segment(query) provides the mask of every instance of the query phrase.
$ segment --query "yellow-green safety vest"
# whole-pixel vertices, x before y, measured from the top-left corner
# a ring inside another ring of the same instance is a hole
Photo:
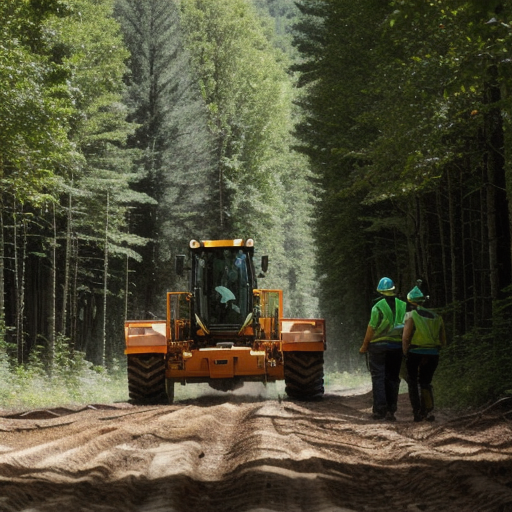
[[[393,318],[393,312],[386,300],[383,299],[376,303],[372,310],[370,321],[370,325],[374,330],[374,335],[371,343],[384,341],[401,342],[402,336],[404,318],[406,310],[406,303],[395,297],[395,314]]]
[[[437,348],[441,346],[441,342],[439,334],[443,323],[442,317],[436,313],[425,308],[418,308],[418,310],[414,310],[411,315],[414,322],[415,329],[410,345],[423,348]],[[432,318],[430,318],[423,316],[418,312],[420,310],[426,311],[432,315]]]

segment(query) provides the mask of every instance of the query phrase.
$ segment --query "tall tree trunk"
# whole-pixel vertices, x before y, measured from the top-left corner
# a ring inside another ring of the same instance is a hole
[[[14,197],[13,202],[13,234],[14,256],[15,292],[15,315],[16,339],[18,363],[21,364],[24,362],[25,354],[25,335],[24,331],[25,297],[25,268],[26,260],[27,230],[26,221],[23,210],[20,211],[22,234],[22,243],[21,252],[18,243],[19,232],[18,234],[18,219],[16,199]]]
[[[63,289],[61,319],[60,333],[65,336],[67,331],[68,309],[68,301],[70,285],[71,256],[72,246],[72,196],[70,192],[68,196],[68,212],[67,217],[66,242],[64,272],[64,278]]]
[[[497,65],[493,64],[488,68],[489,80],[486,85],[485,100],[490,107],[485,117],[485,138],[486,152],[484,156],[484,162],[487,173],[486,197],[487,201],[487,221],[489,252],[489,275],[492,301],[502,297],[502,289],[510,283],[511,270],[510,234],[508,217],[505,222],[503,213],[509,210],[506,193],[503,123],[499,106],[501,95]]]
[[[436,191],[436,208],[438,223],[438,228],[441,251],[442,273],[444,300],[444,304],[448,304],[449,300],[449,275],[447,265],[447,250],[445,240],[444,217],[443,204],[441,196],[441,190],[439,187]]]
[[[19,334],[23,328],[21,320],[21,315],[20,282],[18,246],[18,221],[16,207],[16,200],[13,198],[13,231],[14,281],[15,313],[15,331],[16,335],[17,357],[19,365],[23,362],[23,336]]]
[[[125,278],[125,291],[124,312],[124,320],[126,321],[128,318],[128,312],[129,290],[129,257],[130,256],[126,255]]]
[[[5,331],[5,260],[4,262],[5,254],[4,226],[3,207],[3,197],[0,196],[0,341],[4,341]]]
[[[482,269],[488,269],[488,264],[489,252],[486,225],[486,191],[483,186],[480,191],[480,227],[480,256],[479,260],[480,276],[480,294],[481,298],[480,317],[480,321],[479,325],[484,325],[489,322],[490,311],[486,304],[488,304],[487,298],[489,295],[489,283],[486,276],[482,276]],[[481,171],[482,175],[482,183],[486,183],[486,171],[482,167]]]
[[[101,357],[102,366],[106,367],[106,329],[107,307],[108,278],[108,268],[109,258],[108,243],[109,221],[109,191],[107,191],[106,215],[105,228],[105,237],[104,244],[105,242],[104,253],[104,273],[103,306],[103,319]]]
[[[73,273],[73,281],[71,293],[71,316],[70,339],[70,353],[73,354],[76,346],[77,334],[78,310],[78,279],[79,261],[78,257],[79,247],[78,240],[75,236],[72,240],[72,251]]]
[[[469,197],[469,204],[466,208],[465,202],[464,177],[464,170],[462,164],[459,170],[459,185],[460,223],[460,257],[459,257],[461,272],[461,286],[464,291],[463,295],[463,299],[461,303],[461,318],[463,322],[462,328],[465,332],[470,326],[470,309],[471,305],[468,299],[468,294],[471,284],[468,278],[468,270],[471,266],[472,261],[471,256],[471,202]]]
[[[429,224],[427,221],[427,212],[426,210],[428,201],[422,201],[420,195],[417,199],[418,219],[418,233],[420,250],[419,255],[419,259],[420,265],[418,277],[425,280],[428,288],[430,279],[428,259]]]
[[[57,230],[56,221],[55,204],[53,204],[53,217],[52,221],[53,234],[53,238],[51,242],[51,281],[50,300],[49,323],[49,334],[48,338],[49,344],[49,369],[51,375],[54,365],[55,347],[56,325],[56,283],[57,279],[56,264]]]
[[[221,230],[223,230],[224,226],[224,207],[223,186],[223,182],[224,178],[223,173],[223,164],[219,162],[219,180],[218,178],[219,184],[219,215],[220,213],[219,221],[219,225]]]
[[[453,168],[448,171],[448,207],[449,223],[450,253],[451,269],[450,267],[451,281],[450,285],[451,289],[451,301],[453,306],[456,306],[458,296],[457,273],[457,263],[458,259],[457,250],[457,239],[456,235],[457,227],[455,198],[455,194],[453,184]],[[458,332],[457,313],[456,307],[453,307],[452,325],[454,334]]]

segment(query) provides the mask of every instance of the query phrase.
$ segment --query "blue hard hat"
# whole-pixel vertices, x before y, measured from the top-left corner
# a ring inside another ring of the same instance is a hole
[[[379,282],[378,286],[377,287],[377,292],[385,294],[390,292],[394,292],[395,288],[394,282],[391,279],[387,277],[383,277]]]
[[[425,301],[425,297],[423,293],[418,287],[419,286],[415,286],[407,295],[407,300],[412,303],[418,303],[423,302]]]

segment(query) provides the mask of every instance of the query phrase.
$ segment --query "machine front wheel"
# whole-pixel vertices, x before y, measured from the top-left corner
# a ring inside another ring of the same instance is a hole
[[[128,379],[129,397],[131,402],[142,405],[146,404],[167,403],[167,397],[165,381],[165,359],[163,354],[149,353],[151,354],[132,354],[128,355]]]
[[[322,398],[324,393],[324,389],[323,352],[285,352],[284,359],[285,391],[290,398],[307,401],[318,400]]]

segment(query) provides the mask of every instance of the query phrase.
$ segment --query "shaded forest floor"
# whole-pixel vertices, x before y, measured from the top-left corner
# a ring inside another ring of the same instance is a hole
[[[203,395],[166,406],[133,406],[127,403],[89,405],[83,408],[59,408],[18,412],[0,411],[0,512],[134,511],[141,512],[332,512],[369,511],[388,512],[448,511],[453,512],[512,512],[512,465],[511,400],[505,400],[465,417],[438,410],[435,423],[413,423],[407,395],[402,393],[396,422],[370,421],[371,397],[367,389],[357,391],[328,387],[323,401],[312,403],[294,402],[282,396],[271,398],[244,388],[236,393]]]

